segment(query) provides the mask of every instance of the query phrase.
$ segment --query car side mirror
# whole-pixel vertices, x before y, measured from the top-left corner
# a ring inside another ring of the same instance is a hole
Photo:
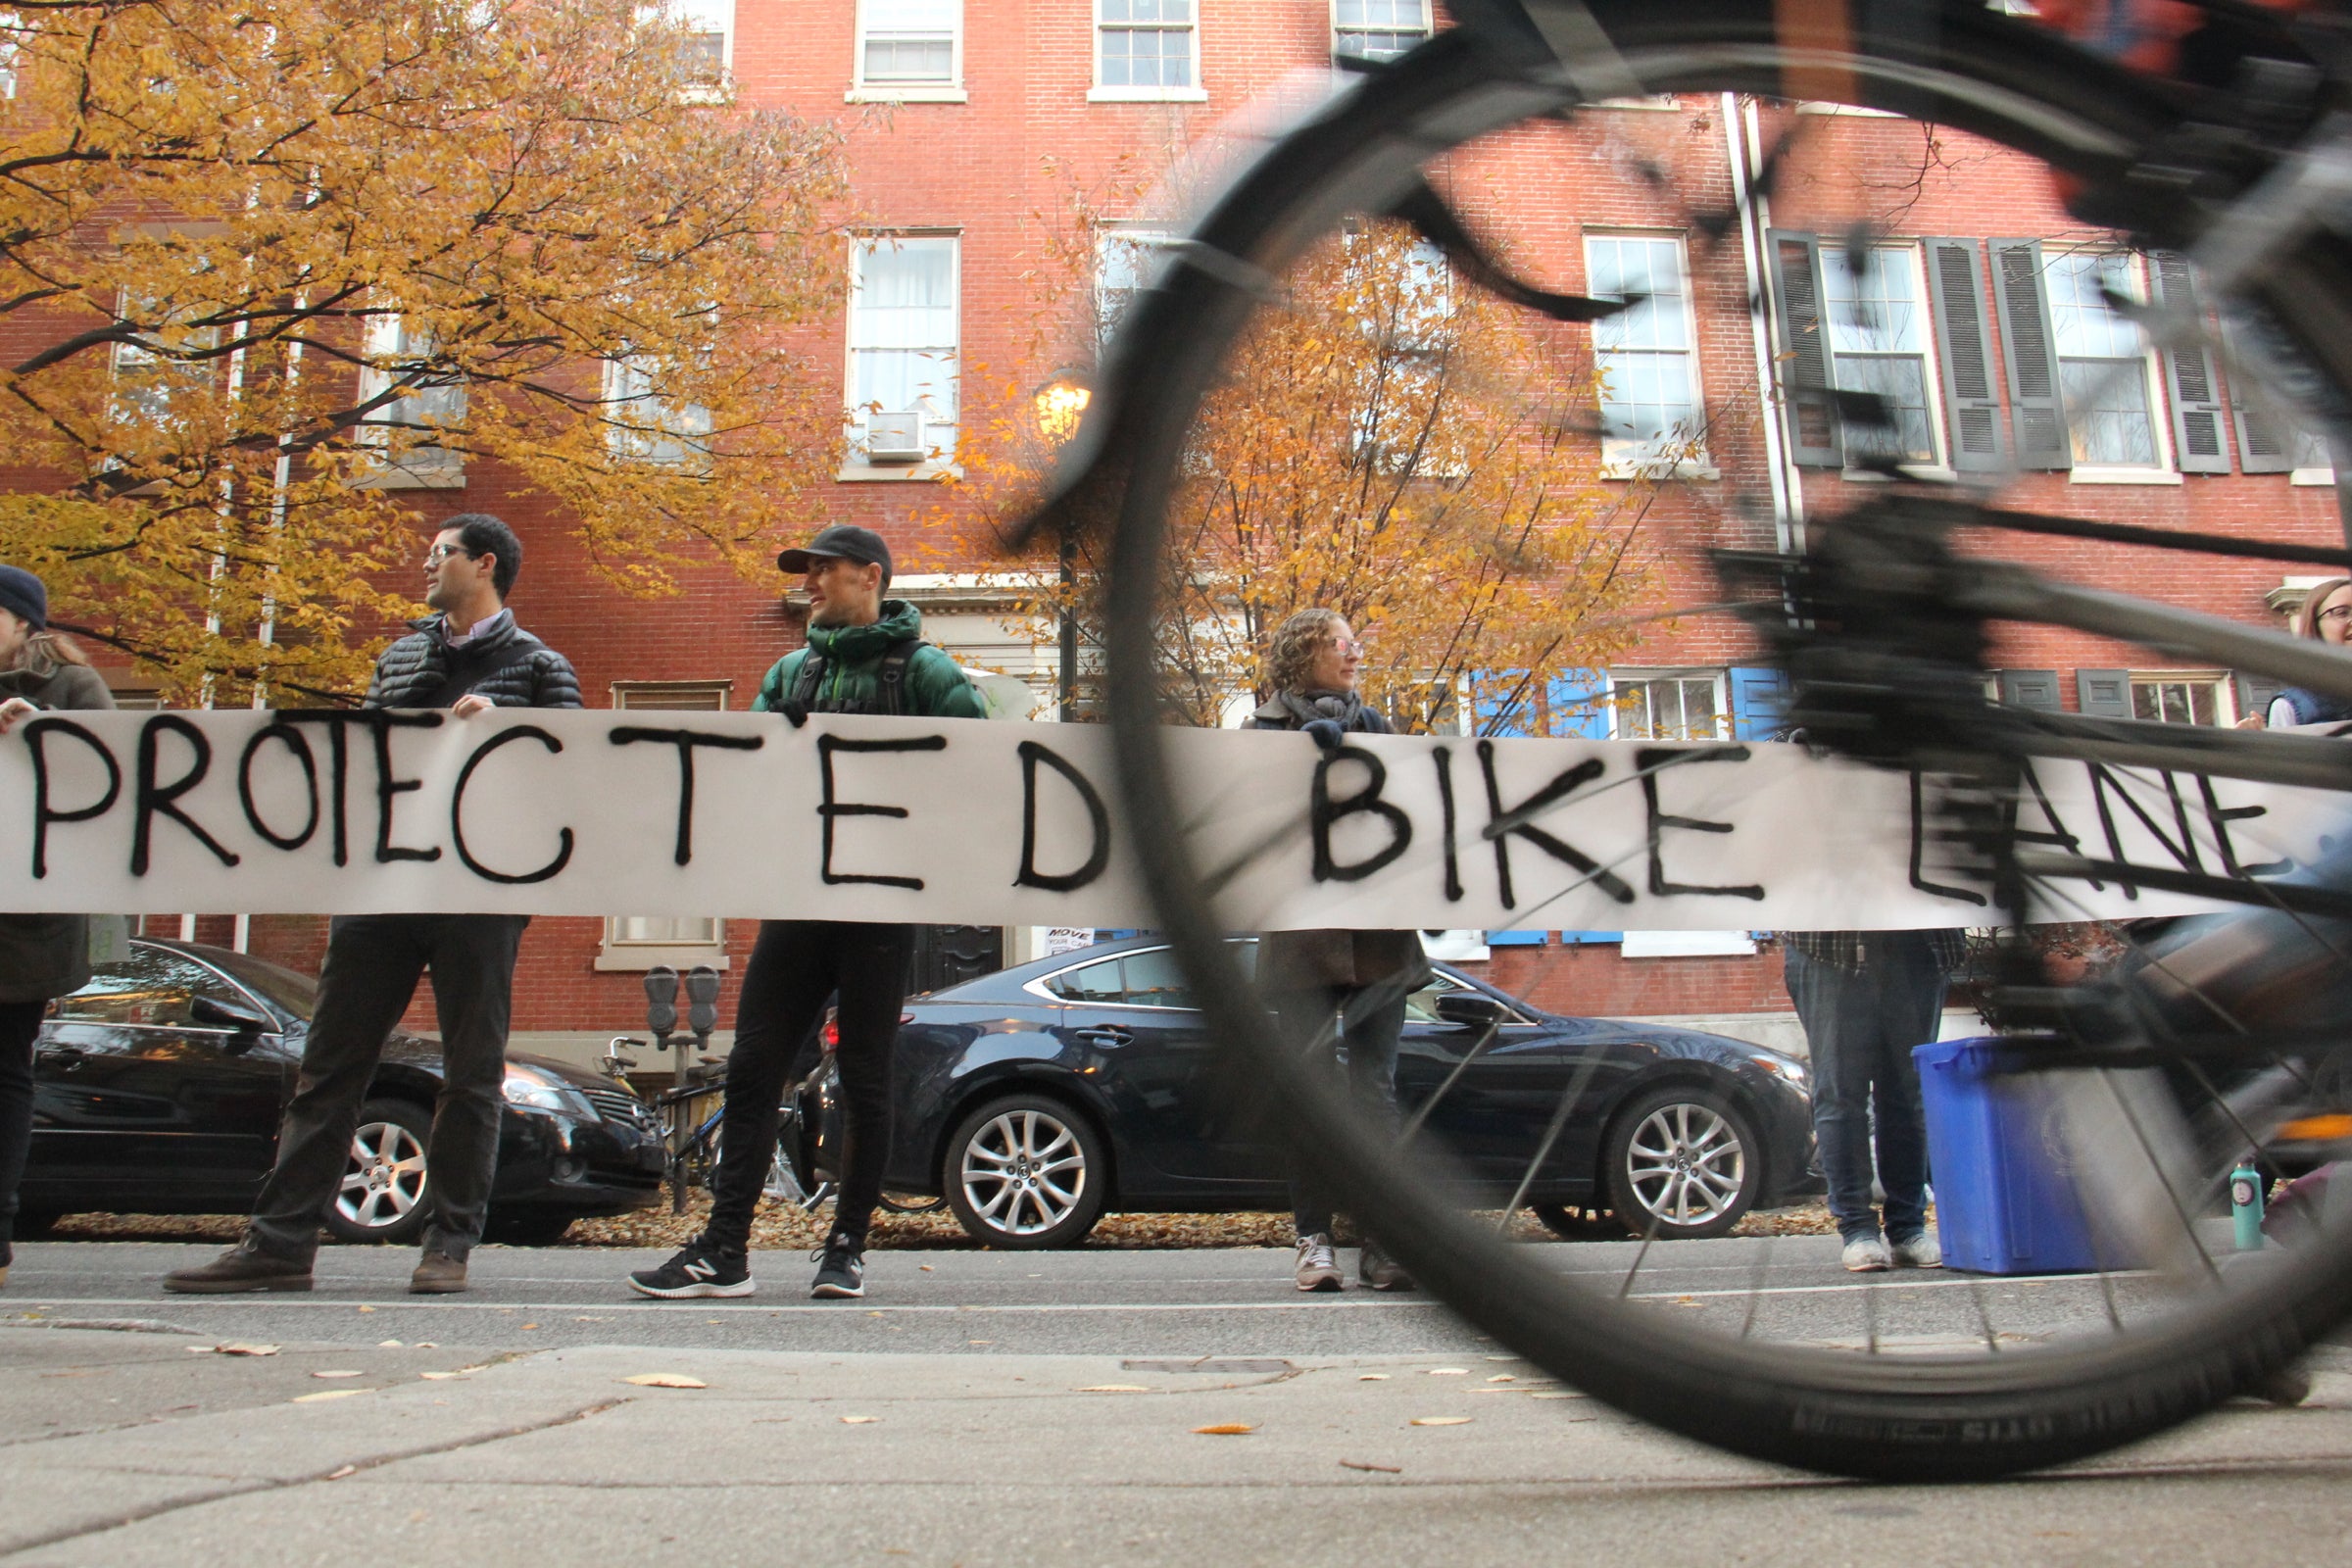
[[[1502,1022],[1507,1016],[1506,1008],[1493,999],[1477,992],[1461,991],[1442,994],[1437,1000],[1436,1008],[1440,1018],[1448,1023],[1472,1027],[1482,1027]]]
[[[233,1035],[223,1048],[233,1053],[250,1050],[257,1036],[276,1029],[274,1020],[255,1007],[242,1004],[200,995],[191,999],[190,1021],[199,1026],[231,1030]]]

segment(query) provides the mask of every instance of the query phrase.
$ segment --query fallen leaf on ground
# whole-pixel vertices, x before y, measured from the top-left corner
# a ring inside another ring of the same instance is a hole
[[[460,1373],[452,1371],[425,1371],[420,1374],[421,1378],[427,1380],[447,1380],[459,1377]]]
[[[336,1369],[332,1370],[315,1370],[310,1374],[313,1378],[336,1380],[360,1378],[366,1374],[360,1370]]]
[[[1391,1374],[1375,1373],[1359,1375],[1358,1381],[1383,1381],[1390,1380]]]
[[[1102,1394],[1143,1393],[1152,1392],[1147,1386],[1118,1384],[1104,1384],[1082,1387],[1074,1392]]]
[[[362,1395],[374,1391],[367,1389],[338,1389],[311,1393],[295,1396],[292,1402],[318,1402]]]
[[[439,1348],[436,1342],[417,1342],[415,1348]]]
[[[357,1473],[358,1466],[351,1464],[347,1464],[329,1473],[324,1479],[330,1481],[342,1479]]]
[[[875,1424],[880,1418],[868,1415],[846,1415],[840,1418],[843,1424]]]
[[[1193,1432],[1198,1435],[1247,1435],[1256,1430],[1252,1424],[1241,1423],[1218,1423],[1194,1428]]]
[[[357,1311],[364,1313],[370,1313],[374,1312],[378,1309],[371,1305],[362,1304],[357,1307]]]
[[[1340,1463],[1343,1467],[1360,1471],[1394,1474],[1401,1474],[1401,1466],[1387,1465],[1363,1461],[1341,1459]]]
[[[644,1387],[682,1389],[707,1389],[708,1383],[687,1375],[671,1373],[647,1373],[629,1376],[619,1380],[627,1384]]]
[[[520,1325],[521,1330],[528,1331],[538,1329],[540,1325],[536,1323],[527,1323]]]
[[[275,1345],[239,1342],[226,1342],[214,1347],[217,1353],[239,1356],[268,1356],[279,1353],[279,1348]]]
[[[1497,1374],[1490,1377],[1486,1380],[1489,1384],[1507,1383],[1512,1383],[1517,1381],[1514,1376]]]
[[[1468,1369],[1456,1367],[1430,1368],[1428,1375],[1440,1376],[1468,1375]]]
[[[934,1265],[926,1264],[917,1265],[921,1271],[929,1272],[934,1270]]]
[[[1417,1426],[1450,1426],[1470,1423],[1472,1418],[1465,1416],[1433,1416],[1413,1419],[1410,1424]]]
[[[378,1348],[403,1348],[403,1342],[393,1339],[389,1339],[378,1343]]]

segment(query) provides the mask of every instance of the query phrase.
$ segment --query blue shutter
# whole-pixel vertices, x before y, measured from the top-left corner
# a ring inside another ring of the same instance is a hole
[[[1482,683],[1493,683],[1500,689],[1493,695],[1474,698],[1472,733],[1481,736],[1508,737],[1532,735],[1537,703],[1543,687],[1525,671],[1493,671],[1472,675],[1474,693]],[[1501,716],[1514,690],[1519,693],[1519,702],[1510,708],[1507,717]]]
[[[1561,931],[1556,934],[1562,946],[1602,945],[1620,943],[1623,938],[1623,931]]]
[[[1514,946],[1544,946],[1547,934],[1540,930],[1497,930],[1484,932],[1485,941],[1492,947]]]
[[[1776,667],[1741,667],[1729,670],[1735,739],[1749,741],[1779,740],[1790,695],[1785,673]]]
[[[1546,703],[1549,710],[1551,733],[1557,737],[1606,741],[1610,735],[1610,710],[1605,700],[1609,689],[1606,676],[1598,671],[1581,670],[1550,677],[1546,690]]]

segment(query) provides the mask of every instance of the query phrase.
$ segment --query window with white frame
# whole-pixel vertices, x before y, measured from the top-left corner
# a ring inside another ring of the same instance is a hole
[[[1425,40],[1431,32],[1430,0],[1334,0],[1334,56],[1386,60],[1401,55]]]
[[[158,430],[175,423],[174,404],[182,416],[190,399],[198,397],[215,382],[217,368],[212,358],[186,358],[216,349],[221,340],[218,326],[189,324],[211,313],[211,306],[191,304],[174,308],[142,300],[125,293],[120,304],[121,319],[134,328],[136,338],[112,345],[111,365],[118,418]]]
[[[2126,299],[2144,299],[2132,256],[2092,251],[2045,252],[2044,272],[2064,408],[2075,465],[2097,467],[2155,467],[2162,463],[2148,343],[2140,327],[2109,301],[2110,292]]]
[[[684,52],[689,80],[698,87],[717,90],[730,79],[735,20],[735,0],[657,0],[661,16],[679,24],[685,31]]]
[[[1604,464],[1618,469],[1660,461],[1697,461],[1700,401],[1695,360],[1695,332],[1681,237],[1671,235],[1592,234],[1585,240],[1590,291],[1594,297],[1636,300],[1628,309],[1593,322],[1595,366],[1600,374]]]
[[[1614,671],[1610,680],[1612,738],[1635,740],[1706,740],[1726,737],[1728,713],[1721,670]]]
[[[724,922],[714,917],[662,916],[608,916],[595,967],[600,970],[645,970],[660,964],[723,963]],[[614,709],[686,711],[724,711],[732,683],[722,680],[701,681],[617,681],[612,688]]]
[[[467,413],[467,392],[462,379],[435,363],[436,349],[430,330],[402,313],[378,312],[367,318],[358,393],[363,405],[392,394],[389,400],[369,410],[358,433],[362,443],[382,448],[402,447],[391,465],[403,473],[420,479],[454,476],[463,468],[463,455],[455,449],[440,447],[428,432],[462,427]],[[420,434],[412,441],[400,434],[412,430]]]
[[[1097,0],[1098,33],[1096,81],[1099,88],[1146,93],[1196,88],[1199,84],[1196,0]]]
[[[1116,225],[1102,227],[1097,234],[1094,301],[1098,342],[1106,344],[1140,293],[1152,285],[1177,237],[1157,229]]]
[[[959,84],[963,0],[859,0],[857,79],[859,86],[883,89],[913,87],[945,88]]]
[[[699,404],[677,401],[663,395],[659,366],[647,357],[624,355],[605,362],[603,397],[608,448],[616,456],[650,464],[685,465],[708,456],[712,423],[709,409]]]
[[[1844,420],[1841,437],[1847,463],[1879,457],[1920,466],[1936,464],[1938,452],[1932,389],[1936,386],[1930,310],[1916,246],[1880,246],[1863,252],[1859,268],[1842,246],[1824,248],[1821,265],[1833,380],[1840,391],[1875,394],[1885,416],[1884,425]]]
[[[2225,727],[2234,722],[2235,715],[2229,677],[2215,672],[2134,671],[2130,679],[2133,718],[2144,720]]]
[[[0,10],[0,99],[13,99],[17,92],[17,62],[20,50],[19,35],[24,26],[21,14],[13,10]]]
[[[855,456],[868,462],[905,462],[953,457],[956,427],[959,327],[957,237],[953,235],[884,234],[858,237],[853,245],[850,320],[850,371],[851,440]]]

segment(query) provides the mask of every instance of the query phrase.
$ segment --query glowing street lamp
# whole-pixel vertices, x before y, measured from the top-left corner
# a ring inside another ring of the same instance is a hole
[[[1083,369],[1065,368],[1056,371],[1033,392],[1032,399],[1041,434],[1056,453],[1074,435],[1092,396],[1090,376]],[[1075,572],[1075,536],[1065,518],[1059,544],[1059,578],[1061,605],[1058,631],[1058,717],[1061,722],[1074,722],[1077,664],[1077,624],[1072,606]]]

